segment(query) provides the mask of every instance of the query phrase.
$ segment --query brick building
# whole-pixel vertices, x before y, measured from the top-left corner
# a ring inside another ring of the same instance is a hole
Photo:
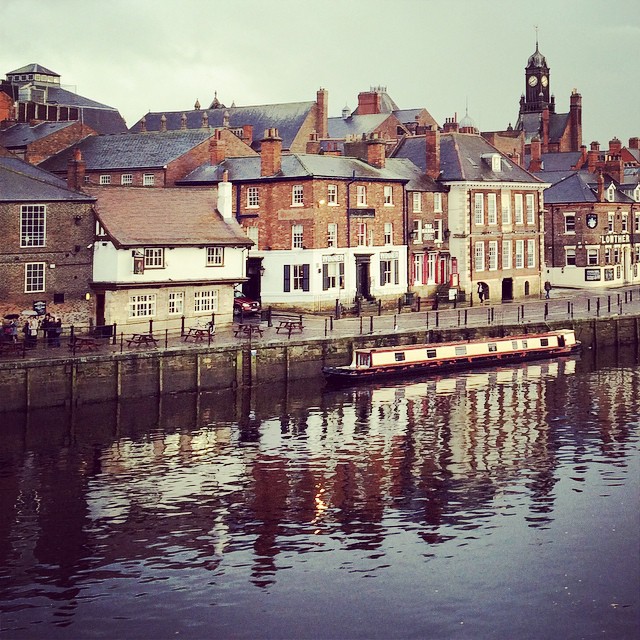
[[[37,308],[62,318],[65,324],[87,324],[91,318],[92,245],[95,232],[95,218],[93,212],[94,198],[68,188],[65,182],[17,158],[0,155],[0,228],[4,229],[0,237],[0,315]]]
[[[385,159],[385,142],[377,137],[367,142],[367,162],[356,158],[311,154],[283,153],[283,142],[276,129],[267,129],[261,141],[260,157],[233,158],[218,153],[215,159],[192,172],[180,185],[201,186],[218,184],[226,171],[233,186],[234,214],[256,246],[251,249],[247,269],[248,282],[245,286],[245,294],[262,299],[263,304],[311,310],[332,308],[337,301],[350,306],[355,298],[378,299],[393,305],[407,289],[407,260],[404,186],[410,179],[395,169],[404,162]]]

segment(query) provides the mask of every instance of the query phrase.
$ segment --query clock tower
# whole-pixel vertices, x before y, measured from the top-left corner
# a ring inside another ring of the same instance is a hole
[[[549,68],[547,64],[546,59],[539,51],[537,37],[536,40],[536,51],[529,57],[525,71],[525,92],[521,99],[521,113],[542,112],[547,106],[552,114],[555,109],[554,101],[550,96]]]

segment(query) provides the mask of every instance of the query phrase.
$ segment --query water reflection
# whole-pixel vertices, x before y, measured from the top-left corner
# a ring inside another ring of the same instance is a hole
[[[588,353],[581,360],[567,359],[373,387],[329,391],[317,382],[233,393],[193,395],[2,416],[4,444],[0,458],[0,569],[3,627],[28,636],[29,624],[70,625],[80,609],[100,611],[99,603],[115,588],[134,598],[167,581],[179,590],[206,575],[207,583],[241,592],[248,583],[268,592],[292,567],[315,566],[319,558],[356,576],[380,576],[397,562],[398,549],[417,558],[434,557],[446,542],[463,548],[496,529],[520,518],[530,528],[546,531],[554,520],[560,480],[569,473],[572,491],[578,493],[591,466],[600,464],[615,485],[637,441],[639,407],[637,359],[633,353],[596,363]],[[134,615],[122,601],[112,619]],[[401,546],[407,535],[421,544]]]

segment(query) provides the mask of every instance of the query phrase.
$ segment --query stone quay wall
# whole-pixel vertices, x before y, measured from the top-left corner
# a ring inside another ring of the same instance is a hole
[[[549,329],[573,327],[584,348],[596,349],[601,346],[633,346],[637,349],[640,344],[640,316],[624,316],[613,318],[591,319],[522,325],[451,329],[411,330],[336,338],[322,337],[263,343],[161,349],[144,352],[132,352],[38,360],[0,361],[0,412],[46,407],[74,405],[186,392],[220,390],[280,381],[321,377],[322,366],[350,363],[352,351],[360,347],[389,346],[458,340],[541,332]]]

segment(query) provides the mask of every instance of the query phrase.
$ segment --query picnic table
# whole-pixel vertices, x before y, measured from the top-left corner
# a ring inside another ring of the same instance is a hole
[[[195,342],[199,342],[203,340],[208,340],[209,336],[215,332],[215,328],[210,329],[209,326],[195,325],[197,326],[189,327],[187,333],[183,337],[185,343],[191,339]]]
[[[254,335],[259,335],[261,338],[263,335],[263,330],[259,324],[253,323],[237,323],[234,328],[234,336],[239,337],[250,337]]]
[[[75,335],[70,338],[68,346],[70,351],[78,352],[87,351],[93,351],[97,350],[99,345],[95,337],[88,336],[75,336]]]
[[[152,333],[135,333],[130,336],[127,340],[127,344],[129,347],[134,346],[138,347],[142,346],[151,347],[149,346],[157,347],[158,341],[153,335]]]
[[[287,333],[289,338],[293,332],[302,333],[304,327],[303,323],[301,319],[285,319],[279,321],[279,325],[276,329],[276,333]]]

